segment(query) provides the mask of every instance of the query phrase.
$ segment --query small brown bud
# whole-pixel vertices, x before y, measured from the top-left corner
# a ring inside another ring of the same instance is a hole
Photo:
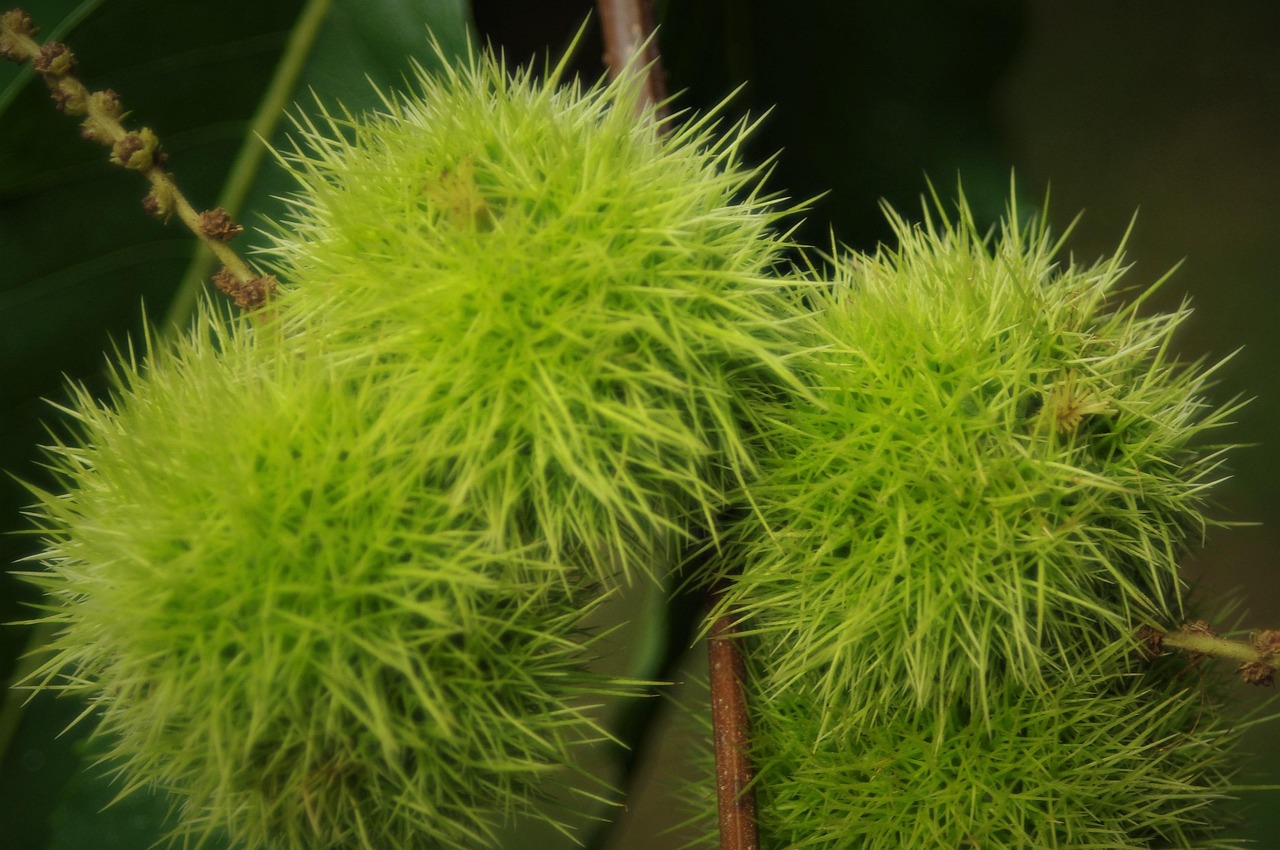
[[[1210,637],[1217,637],[1217,634],[1209,623],[1204,620],[1195,620],[1183,624],[1182,630],[1189,635],[1200,635]]]
[[[1240,666],[1237,672],[1244,683],[1258,686],[1269,687],[1274,685],[1274,668],[1261,662],[1248,662]]]
[[[238,289],[240,284],[235,277],[226,266],[222,266],[211,278],[218,290],[229,296],[233,296]]]
[[[148,127],[134,133],[128,133],[116,142],[112,150],[111,161],[130,170],[145,171],[152,167],[158,147],[158,139]]]
[[[74,55],[65,44],[58,42],[49,42],[41,46],[39,53],[33,61],[33,68],[43,76],[56,78],[75,73],[76,68],[76,61]]]
[[[1139,644],[1136,651],[1143,660],[1151,661],[1160,657],[1163,653],[1163,642],[1164,636],[1162,632],[1149,626],[1140,626],[1136,634]]]
[[[255,277],[242,286],[240,292],[236,298],[237,305],[246,312],[256,310],[264,306],[274,295],[278,287],[278,281],[273,275]]]
[[[256,310],[274,297],[276,289],[280,289],[280,281],[275,279],[275,275],[270,274],[260,278],[253,278],[244,288],[248,297],[241,306],[243,310]]]
[[[258,309],[267,303],[278,289],[278,280],[273,276],[257,276],[243,282],[237,280],[227,267],[223,266],[212,278],[216,287],[231,298],[241,310],[248,312]]]
[[[1250,636],[1250,643],[1259,653],[1268,657],[1274,657],[1280,654],[1280,630],[1267,630],[1253,631]]]
[[[222,242],[228,242],[243,231],[243,227],[234,222],[228,213],[220,207],[213,210],[209,210],[199,213],[199,228],[202,235],[215,241]]]
[[[144,158],[149,160],[144,151],[145,143],[141,136],[135,133],[128,133],[113,145],[112,156],[112,161],[126,168],[133,167]]]

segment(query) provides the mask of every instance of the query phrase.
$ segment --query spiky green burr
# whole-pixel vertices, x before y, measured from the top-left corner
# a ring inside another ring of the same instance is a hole
[[[668,134],[634,114],[638,90],[628,82],[582,88],[555,69],[543,85],[525,69],[510,75],[493,61],[479,60],[419,81],[419,93],[386,102],[383,114],[356,122],[335,117],[304,128],[298,152],[289,159],[302,187],[273,247],[277,274],[293,288],[275,305],[282,322],[296,333],[323,335],[333,359],[423,374],[423,387],[400,402],[420,411],[421,439],[452,448],[451,491],[455,499],[487,508],[490,527],[516,540],[534,528],[553,550],[585,566],[604,582],[635,574],[661,576],[672,565],[674,548],[703,532],[755,461],[744,444],[758,396],[792,382],[783,361],[795,350],[789,335],[795,284],[773,278],[788,240],[777,228],[782,210],[759,192],[757,171],[740,164],[743,126],[717,136],[710,118],[689,121]]]
[[[1118,256],[1087,268],[1057,263],[1058,247],[1042,224],[1025,224],[1015,207],[992,238],[982,236],[963,200],[955,217],[929,210],[919,226],[890,213],[897,244],[840,261],[830,293],[817,300],[805,356],[796,361],[813,393],[765,407],[758,443],[760,474],[746,492],[754,511],[731,532],[722,571],[733,581],[722,607],[740,620],[749,656],[753,736],[764,847],[1030,848],[1212,847],[1223,815],[1213,804],[1229,793],[1235,736],[1216,703],[1197,683],[1145,672],[1131,657],[1140,624],[1168,628],[1182,620],[1178,557],[1209,523],[1202,510],[1224,454],[1207,440],[1231,412],[1204,400],[1213,367],[1176,362],[1170,340],[1189,310],[1148,314],[1119,296],[1124,264]]]
[[[1007,676],[1029,687],[1085,647],[1109,643],[1144,622],[1169,627],[1181,614],[1177,558],[1208,523],[1202,511],[1206,490],[1218,476],[1222,452],[1202,438],[1230,414],[1203,399],[1212,369],[1176,363],[1169,340],[1190,311],[1142,315],[1140,301],[1116,303],[1124,262],[1117,257],[1087,268],[1058,265],[1053,241],[1043,226],[1021,224],[1014,209],[995,239],[984,239],[964,205],[953,222],[936,213],[916,227],[891,214],[898,245],[843,262],[829,295],[819,302],[804,368],[815,398],[780,404],[763,415],[777,424],[759,440],[761,475],[748,491],[770,533],[761,535],[753,517],[736,537],[743,570],[725,604],[741,613],[745,627],[780,649],[761,687],[780,690],[807,673],[819,672],[825,694],[867,689],[866,720],[880,720],[901,705],[944,706],[961,696],[981,710],[988,683]]]
[[[74,402],[75,437],[52,449],[52,463],[68,495],[44,493],[33,514],[46,539],[45,572],[30,575],[47,593],[45,621],[60,627],[40,676],[50,685],[88,692],[110,760],[129,789],[151,785],[174,793],[180,834],[193,839],[225,829],[241,848],[474,848],[563,776],[575,745],[603,737],[587,706],[629,686],[584,674],[583,618],[596,604],[579,571],[560,562],[536,539],[508,549],[496,546],[475,510],[456,505],[437,479],[431,450],[412,439],[419,422],[400,415],[395,401],[413,388],[392,375],[336,370],[295,338],[282,350],[274,328],[207,323],[187,340],[151,351],[145,369],[120,367],[112,405],[100,405],[82,391]]]

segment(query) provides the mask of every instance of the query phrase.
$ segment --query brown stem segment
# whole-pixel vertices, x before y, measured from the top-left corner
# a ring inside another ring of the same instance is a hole
[[[643,75],[643,95],[636,108],[642,111],[652,105],[656,106],[655,117],[661,125],[667,120],[665,78],[656,41],[653,37],[654,27],[652,0],[597,0],[605,48],[604,61],[612,77],[616,78],[625,73],[638,73]]]
[[[758,850],[759,842],[754,793],[752,789],[753,770],[749,757],[749,720],[745,689],[746,673],[732,615],[727,612],[714,622],[709,632],[708,645],[718,807],[721,850]],[[605,50],[604,60],[614,79],[627,72],[644,74],[642,95],[636,108],[641,115],[654,106],[653,116],[664,129],[669,116],[665,106],[665,82],[657,45],[653,35],[652,0],[598,0]]]
[[[745,691],[746,672],[731,613],[716,618],[709,632],[708,643],[720,838],[721,850],[759,850],[759,840],[754,793],[752,788],[753,770],[749,756],[749,721]]]
[[[48,87],[59,111],[82,117],[81,136],[111,149],[110,162],[143,175],[152,187],[142,203],[146,212],[166,221],[174,214],[223,264],[213,281],[244,310],[260,308],[275,290],[275,278],[258,274],[226,243],[242,230],[222,209],[196,212],[164,167],[166,158],[153,131],[145,127],[136,131],[127,130],[122,123],[125,113],[118,95],[110,89],[90,92],[76,76],[77,62],[67,45],[52,41],[41,45],[32,38],[37,31],[28,14],[19,8],[0,15],[0,55],[20,64],[29,61]]]

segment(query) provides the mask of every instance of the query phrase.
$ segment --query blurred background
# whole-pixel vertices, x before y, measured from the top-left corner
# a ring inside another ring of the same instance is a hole
[[[659,41],[677,107],[708,109],[739,88],[727,112],[766,115],[749,155],[759,160],[777,155],[771,186],[795,199],[816,197],[800,238],[823,247],[832,239],[867,250],[889,235],[878,206],[882,200],[911,215],[929,179],[948,198],[959,179],[982,217],[993,222],[1007,203],[1011,172],[1021,201],[1038,208],[1048,192],[1051,221],[1059,232],[1082,212],[1068,247],[1082,263],[1113,253],[1133,223],[1126,248],[1134,286],[1153,281],[1181,262],[1152,308],[1172,308],[1188,295],[1196,312],[1179,342],[1187,359],[1241,352],[1222,373],[1217,398],[1251,397],[1229,438],[1250,445],[1234,454],[1231,479],[1217,491],[1217,517],[1249,526],[1216,531],[1185,568],[1212,611],[1230,597],[1242,601],[1239,628],[1280,627],[1280,588],[1274,567],[1280,541],[1280,318],[1280,8],[1267,0],[1230,3],[979,0],[973,3],[704,0],[658,4]],[[178,177],[200,207],[230,196],[251,213],[271,214],[284,183],[267,162],[246,163],[250,129],[279,144],[284,129],[264,118],[265,104],[308,101],[307,88],[360,109],[372,104],[365,76],[396,87],[412,58],[433,62],[423,25],[431,25],[447,55],[471,41],[501,48],[512,62],[561,53],[592,9],[589,0],[422,0],[373,4],[281,2],[163,3],[153,0],[30,3],[48,31],[64,32],[84,61],[84,74],[121,90],[128,107],[157,129],[173,154]],[[78,139],[71,121],[53,112],[40,84],[5,66],[0,73],[0,466],[21,479],[41,481],[35,448],[66,375],[100,386],[104,349],[140,330],[143,312],[161,321],[184,280],[196,280],[189,239],[142,216],[136,178],[105,166],[101,152]],[[142,848],[129,833],[93,827],[94,793],[75,780],[82,755],[68,738],[54,739],[75,708],[37,703],[21,712],[9,698],[0,719],[0,846],[18,850],[89,846]],[[638,752],[635,769],[656,795],[633,800],[621,826],[595,846],[679,846],[679,839],[653,837],[677,815],[664,782],[687,727]],[[1280,791],[1248,793],[1242,835],[1269,849],[1280,832]],[[1274,724],[1253,734],[1255,781],[1280,783],[1280,737]],[[282,99],[272,94],[282,60],[310,25],[315,47]],[[0,528],[20,529],[24,491],[8,478],[0,483]],[[30,630],[0,628],[0,682],[11,676]],[[0,587],[0,619],[27,617],[32,593],[9,578]],[[575,67],[588,80],[602,73],[600,36],[589,25]],[[31,551],[30,537],[5,535],[0,560],[10,565]],[[1258,709],[1269,695],[1242,687],[1231,693],[1245,711]],[[678,678],[698,679],[696,651]],[[134,828],[143,836],[150,814],[139,810]]]

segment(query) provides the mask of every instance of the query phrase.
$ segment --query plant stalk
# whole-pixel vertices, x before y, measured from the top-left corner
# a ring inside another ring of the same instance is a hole
[[[122,122],[126,114],[118,95],[110,89],[91,92],[76,75],[77,61],[68,46],[55,40],[41,44],[33,39],[38,30],[26,12],[17,8],[0,15],[0,55],[21,65],[27,61],[47,85],[58,109],[71,116],[82,116],[81,136],[109,148],[111,163],[139,173],[152,185],[142,204],[148,213],[166,221],[175,215],[222,264],[212,281],[244,311],[258,309],[271,297],[277,285],[274,277],[257,274],[227,243],[243,230],[222,208],[198,212],[184,196],[164,166],[167,159],[152,129],[144,127],[134,132],[125,128]]]
[[[754,792],[752,788],[753,770],[749,757],[749,722],[745,690],[746,670],[732,615],[725,614],[714,620],[708,636],[708,646],[720,838],[721,850],[759,850],[759,841]]]
[[[745,666],[731,613],[725,613],[714,622],[709,632],[708,647],[719,825],[721,850],[759,850],[759,841],[754,794],[752,790],[753,769],[749,759],[749,723],[745,691]],[[604,60],[613,79],[629,73],[642,74],[642,97],[637,100],[637,112],[650,115],[665,129],[669,116],[666,103],[664,74],[654,30],[652,0],[597,0],[605,49]]]
[[[1275,673],[1280,664],[1280,630],[1260,630],[1252,632],[1245,641],[1219,637],[1207,621],[1199,620],[1186,623],[1176,630],[1163,632],[1150,628],[1139,629],[1139,636],[1152,657],[1158,657],[1166,649],[1174,649],[1187,653],[1194,662],[1206,656],[1238,662],[1237,674],[1244,683],[1262,686],[1273,686]]]

